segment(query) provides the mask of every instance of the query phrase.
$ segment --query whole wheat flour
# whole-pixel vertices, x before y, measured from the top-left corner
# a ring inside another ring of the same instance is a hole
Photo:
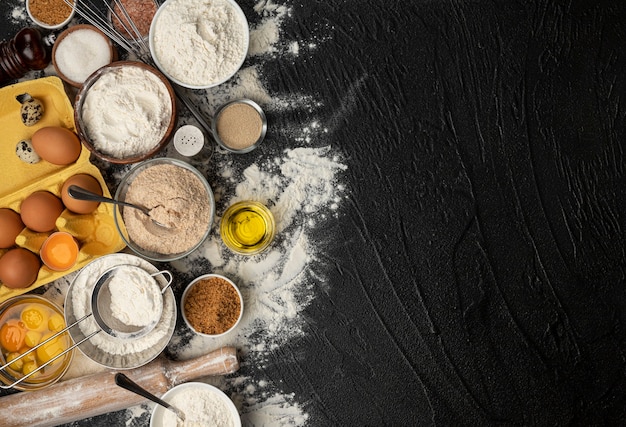
[[[184,252],[197,245],[204,236],[210,224],[213,207],[204,185],[200,179],[188,169],[179,166],[166,164],[156,164],[138,173],[129,186],[124,201],[151,209],[149,217],[139,210],[130,208],[124,209],[122,214],[129,237],[138,246],[146,250],[162,254],[175,254]],[[154,225],[154,220],[166,227]]]

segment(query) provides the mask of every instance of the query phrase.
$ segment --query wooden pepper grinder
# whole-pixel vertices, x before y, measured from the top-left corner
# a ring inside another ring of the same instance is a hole
[[[53,33],[44,38],[36,28],[28,27],[19,31],[12,40],[0,42],[0,83],[21,77],[29,71],[34,70],[42,70],[50,63],[51,57],[51,48],[57,36]]]

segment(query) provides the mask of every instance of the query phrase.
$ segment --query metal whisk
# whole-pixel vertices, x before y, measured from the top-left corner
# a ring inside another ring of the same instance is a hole
[[[156,66],[151,54],[148,43],[127,11],[121,0],[103,1],[104,5],[110,14],[110,20],[103,16],[100,8],[91,0],[63,0],[67,5],[75,8],[76,13],[105,34],[114,42],[127,52],[135,56],[141,61],[154,67]],[[199,112],[194,104],[178,85],[170,80],[171,85],[177,97],[186,107],[205,131],[209,138],[213,136],[210,120],[206,118]],[[127,37],[112,24],[116,19],[128,35]],[[153,0],[158,9],[161,3],[157,0]]]

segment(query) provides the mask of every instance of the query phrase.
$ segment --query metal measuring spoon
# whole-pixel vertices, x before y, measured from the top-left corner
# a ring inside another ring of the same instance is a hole
[[[154,402],[175,413],[178,418],[185,422],[185,414],[179,409],[169,404],[146,390],[131,380],[124,374],[120,373],[116,373],[115,377],[115,381],[117,385],[127,390],[137,394],[150,400]]]
[[[93,201],[116,204],[137,209],[144,213],[152,222],[161,227],[168,228],[168,226],[157,221],[150,216],[151,210],[141,206],[125,202],[102,196],[75,185],[70,185],[68,188],[68,193],[72,198],[80,200]]]

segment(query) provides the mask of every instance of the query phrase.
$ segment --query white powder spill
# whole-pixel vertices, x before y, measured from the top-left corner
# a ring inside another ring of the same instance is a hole
[[[331,155],[331,148],[300,147],[287,150],[281,155],[250,166],[239,172],[227,157],[219,161],[217,169],[221,171],[226,194],[232,194],[227,200],[226,206],[240,200],[257,200],[267,205],[274,215],[279,237],[266,253],[252,257],[233,255],[221,243],[216,233],[187,261],[189,270],[194,259],[203,258],[209,261],[214,271],[235,279],[244,297],[244,314],[237,329],[225,337],[210,339],[195,336],[184,346],[183,341],[189,337],[175,337],[171,344],[183,359],[193,358],[225,345],[235,345],[241,352],[248,365],[263,366],[270,353],[287,342],[304,334],[301,314],[324,282],[320,278],[323,274],[312,267],[318,249],[310,236],[312,230],[332,212],[333,206],[342,196],[343,186],[338,183],[338,175],[347,167]],[[283,395],[271,387],[262,391],[272,379],[268,378],[256,383],[250,377],[229,377],[226,381],[227,388],[235,387],[241,395],[240,410],[245,425],[303,425],[308,416],[293,395]]]
[[[253,56],[267,53],[275,51],[275,45],[279,38],[279,26],[274,20],[266,20],[250,31],[250,44],[248,50],[248,54]]]
[[[333,215],[339,207],[345,191],[339,176],[346,168],[338,154],[329,146],[315,147],[328,133],[328,128],[314,117],[310,122],[272,130],[288,139],[290,148],[273,157],[265,158],[251,165],[242,165],[230,156],[214,155],[212,168],[220,174],[219,188],[214,189],[217,199],[224,207],[241,200],[254,200],[267,204],[276,219],[277,239],[265,253],[252,257],[234,255],[223,246],[217,233],[213,233],[201,248],[182,262],[175,263],[176,268],[195,275],[194,264],[201,259],[210,262],[210,271],[224,274],[237,282],[244,297],[244,314],[237,329],[225,337],[210,339],[176,335],[171,344],[181,359],[193,358],[224,345],[235,345],[242,353],[242,364],[261,367],[267,364],[271,354],[286,343],[304,334],[302,313],[325,282],[322,271],[316,271],[319,245],[311,236],[329,215]],[[314,113],[324,105],[312,95],[304,93],[268,94],[262,82],[262,61],[278,56],[298,55],[301,44],[310,49],[311,42],[280,42],[281,23],[290,16],[290,9],[270,1],[259,1],[254,9],[263,19],[252,29],[249,56],[256,58],[257,64],[241,70],[235,78],[197,98],[203,109],[210,111],[231,99],[247,97],[257,101],[266,111],[285,112],[300,110]],[[237,391],[231,396],[241,412],[244,425],[262,426],[305,425],[309,417],[304,407],[293,393],[284,393],[272,378],[254,378],[234,375],[226,378],[208,380],[224,389]],[[214,224],[219,224],[220,211]]]
[[[214,186],[216,200],[224,209],[239,200],[254,200],[267,204],[276,219],[277,237],[266,252],[252,257],[233,255],[222,243],[216,226],[203,246],[184,259],[172,263],[173,267],[191,277],[209,272],[221,273],[236,281],[244,297],[244,315],[236,330],[224,337],[211,339],[198,337],[183,329],[180,334],[175,334],[169,347],[182,360],[193,358],[225,345],[234,345],[242,354],[242,368],[262,367],[268,364],[274,352],[287,343],[305,334],[303,312],[318,292],[327,286],[320,260],[323,243],[315,240],[315,232],[323,228],[325,220],[336,214],[345,196],[345,188],[341,182],[341,175],[346,169],[341,154],[333,147],[324,143],[331,127],[314,117],[325,105],[309,93],[268,93],[263,82],[264,62],[295,57],[318,48],[330,37],[313,35],[311,40],[284,40],[283,25],[292,15],[291,7],[268,0],[259,0],[253,8],[259,19],[251,23],[249,61],[231,80],[217,87],[202,91],[188,91],[188,95],[202,110],[212,114],[218,106],[233,99],[248,98],[255,100],[270,114],[305,110],[310,118],[308,123],[288,123],[280,128],[271,128],[275,136],[285,140],[285,150],[270,156],[263,156],[255,163],[249,164],[227,153],[217,152],[210,161],[198,168],[207,175],[210,170],[219,174],[219,185]],[[304,402],[290,390],[283,390],[274,378],[258,378],[255,371],[255,378],[237,373],[224,377],[210,377],[202,380],[224,389],[238,407],[244,426],[282,426],[305,425],[310,420]],[[102,367],[77,352],[66,379],[103,371]],[[45,295],[61,304],[74,273],[48,287]],[[153,404],[129,408],[125,414],[128,427],[148,418]],[[14,16],[27,21],[22,2],[16,2]],[[181,110],[181,123],[193,121],[186,111]],[[176,156],[173,147],[168,147],[166,155]],[[223,211],[218,211],[214,224],[218,225]]]

